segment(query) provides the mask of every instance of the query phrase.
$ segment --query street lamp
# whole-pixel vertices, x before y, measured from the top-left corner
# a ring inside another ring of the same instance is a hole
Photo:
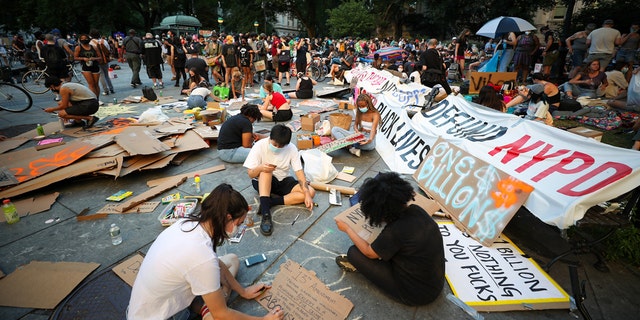
[[[259,25],[258,21],[256,21],[258,20],[254,21],[253,25],[255,29],[255,33],[257,34],[257,29]]]
[[[218,17],[217,21],[219,25],[219,34],[223,33],[222,32],[222,25],[224,21],[222,17]]]

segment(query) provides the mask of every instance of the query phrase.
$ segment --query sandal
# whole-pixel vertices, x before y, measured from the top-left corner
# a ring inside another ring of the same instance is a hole
[[[341,269],[346,272],[357,272],[357,270],[348,260],[347,256],[343,254],[344,255],[340,255],[335,258],[336,263],[339,267]]]

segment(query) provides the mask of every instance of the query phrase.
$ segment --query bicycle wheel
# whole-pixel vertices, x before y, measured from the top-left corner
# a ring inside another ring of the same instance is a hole
[[[44,85],[47,74],[42,70],[32,70],[25,73],[22,78],[22,87],[29,92],[35,94],[42,94],[50,90]]]
[[[319,80],[317,80],[315,81],[321,82],[325,81],[326,78],[329,73],[328,67],[325,65],[324,64],[321,68]]]
[[[71,65],[69,72],[70,71],[71,80],[80,84],[84,84],[83,81],[84,77],[80,71],[79,73],[75,67],[75,63],[72,67]]]
[[[12,112],[21,112],[26,110],[31,107],[33,102],[31,97],[29,93],[25,90],[19,86],[7,83],[0,83],[0,108]]]
[[[310,67],[311,75],[312,77],[315,81],[320,82],[321,74],[321,70],[316,66],[312,66]]]

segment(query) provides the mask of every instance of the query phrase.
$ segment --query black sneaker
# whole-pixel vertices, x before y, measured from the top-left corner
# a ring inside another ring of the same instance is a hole
[[[132,88],[136,88],[137,86],[137,84],[132,83],[131,86]]]
[[[336,263],[340,268],[341,269],[346,272],[357,272],[357,270],[348,260],[347,256],[345,255],[340,255],[335,258]]]
[[[260,228],[261,233],[266,236],[270,236],[272,234],[273,230],[273,226],[272,221],[271,214],[263,214],[262,216]]]
[[[83,128],[86,129],[92,127],[98,120],[99,122],[99,118],[95,116],[94,116],[89,120],[88,120],[86,124]]]

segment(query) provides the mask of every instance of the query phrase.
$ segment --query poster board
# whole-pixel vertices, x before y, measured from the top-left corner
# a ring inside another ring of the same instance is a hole
[[[257,302],[267,310],[271,311],[278,307],[285,312],[284,319],[308,320],[315,320],[319,319],[328,320],[333,320],[346,319],[353,308],[353,303],[338,293],[332,291],[316,277],[315,273],[306,269],[299,264],[291,260],[288,260],[280,265],[280,270],[273,281],[271,289],[267,289],[263,294],[256,298]]]
[[[517,72],[471,72],[470,76],[469,91],[470,94],[475,94],[479,92],[482,87],[486,85],[490,82],[494,85],[498,85],[502,86],[506,82],[511,81],[514,83],[516,82]]]
[[[516,212],[526,200],[534,188],[526,183],[515,178],[499,170],[494,166],[474,157],[469,153],[442,139],[438,138],[424,160],[413,175],[414,179],[423,191],[434,198],[451,217],[455,221],[461,224],[469,235],[486,246],[490,246],[498,237]]]
[[[119,264],[112,269],[113,272],[125,282],[132,287],[134,283],[140,268],[143,260],[143,256],[138,253],[130,258]]]
[[[367,222],[365,217],[360,208],[360,204],[359,202],[336,216],[335,219],[345,222],[352,229],[361,237],[370,244],[376,239],[384,227],[384,225],[377,227],[372,226]],[[415,200],[410,202],[410,204],[415,204],[419,206],[432,216],[440,209],[439,205],[433,200],[416,193]]]
[[[556,282],[504,235],[500,236],[491,247],[486,247],[472,239],[457,228],[451,222],[439,221],[439,227],[442,235],[446,261],[445,268],[445,275],[453,293],[468,305],[479,311],[501,311],[524,310],[560,309],[568,309],[570,297]]]

